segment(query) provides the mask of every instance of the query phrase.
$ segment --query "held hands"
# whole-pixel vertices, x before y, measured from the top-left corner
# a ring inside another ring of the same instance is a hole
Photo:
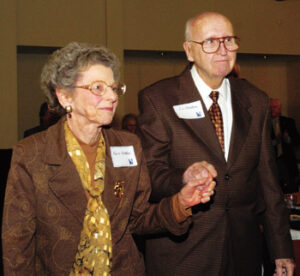
[[[295,263],[293,259],[285,259],[281,258],[283,259],[276,259],[275,262],[276,266],[276,270],[273,276],[292,276],[294,275]]]
[[[193,164],[184,172],[183,177],[183,182],[184,186],[180,191],[178,195],[179,201],[184,208],[188,208],[201,203],[205,203],[209,201],[211,196],[214,194],[214,188],[216,184],[213,179],[217,176],[217,172],[213,166],[205,161],[197,162]]]

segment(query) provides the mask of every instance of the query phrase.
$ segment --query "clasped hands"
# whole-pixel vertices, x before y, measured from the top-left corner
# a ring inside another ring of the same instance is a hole
[[[276,270],[273,276],[292,276],[294,275],[295,263],[293,259],[286,259],[282,258],[280,259],[276,259],[275,262],[276,266]]]
[[[178,194],[178,198],[180,203],[184,208],[188,208],[201,203],[207,203],[211,198],[214,193],[214,189],[216,184],[214,178],[218,175],[213,165],[210,164],[205,161],[200,161],[202,162],[197,162],[193,164],[187,168],[183,175],[183,183],[184,185]]]

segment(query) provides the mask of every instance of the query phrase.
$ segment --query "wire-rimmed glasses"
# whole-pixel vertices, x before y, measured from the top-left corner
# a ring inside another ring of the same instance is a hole
[[[75,88],[80,88],[89,90],[89,91],[95,95],[99,96],[103,96],[106,92],[108,88],[111,88],[115,94],[116,93],[119,96],[121,96],[125,94],[126,90],[126,85],[124,84],[120,84],[116,85],[116,84],[109,85],[104,81],[100,80],[96,80],[89,84],[85,85],[77,86],[72,86]]]

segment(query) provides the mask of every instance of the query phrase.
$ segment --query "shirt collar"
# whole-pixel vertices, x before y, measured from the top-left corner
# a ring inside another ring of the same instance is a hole
[[[197,66],[193,65],[190,71],[191,71],[191,74],[196,86],[202,98],[207,97],[210,95],[211,91],[218,91],[221,98],[223,98],[224,102],[228,101],[227,100],[228,95],[228,91],[230,91],[230,84],[228,79],[226,78],[224,78],[219,88],[213,90],[207,85],[199,75],[196,69],[196,67]]]

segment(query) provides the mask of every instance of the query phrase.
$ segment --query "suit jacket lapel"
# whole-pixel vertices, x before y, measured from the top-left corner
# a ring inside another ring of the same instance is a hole
[[[248,110],[251,105],[248,99],[246,94],[242,94],[238,82],[231,81],[231,85],[232,105],[233,119],[231,137],[229,154],[228,159],[228,167],[232,166],[239,154],[246,140],[248,134],[251,121],[252,120],[251,115]]]
[[[175,104],[182,104],[201,100],[200,101],[202,105],[205,117],[200,119],[182,119],[186,124],[193,132],[211,151],[217,158],[225,162],[225,159],[215,131],[204,103],[195,85],[190,72],[187,68],[180,77],[179,81],[179,85],[177,95],[178,95],[177,99],[178,103]]]
[[[57,197],[57,198],[70,212],[77,219],[80,224],[82,224],[87,204],[87,200],[80,178],[72,161],[67,152],[63,127],[64,119],[62,119],[55,125],[47,130],[46,139],[46,147],[44,161],[48,166],[49,187]]]

